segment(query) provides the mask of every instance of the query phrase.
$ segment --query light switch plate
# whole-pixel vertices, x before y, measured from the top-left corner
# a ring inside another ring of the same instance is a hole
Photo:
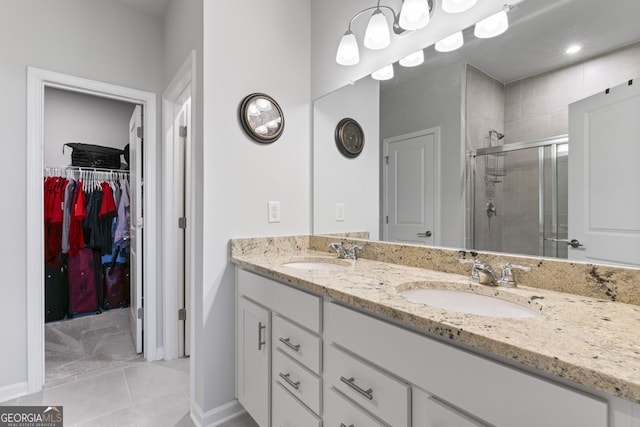
[[[344,203],[336,203],[336,221],[338,221],[343,222],[345,219],[344,213],[345,207]]]
[[[279,201],[269,201],[268,204],[268,222],[271,223],[279,223],[281,220],[281,206]]]

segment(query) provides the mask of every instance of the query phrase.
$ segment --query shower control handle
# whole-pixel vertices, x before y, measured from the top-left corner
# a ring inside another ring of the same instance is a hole
[[[432,232],[428,230],[426,232],[422,233],[417,233],[417,236],[421,238],[427,238],[432,236]]]

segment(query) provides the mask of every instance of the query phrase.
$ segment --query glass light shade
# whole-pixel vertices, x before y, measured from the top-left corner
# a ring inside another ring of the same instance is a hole
[[[248,107],[248,114],[251,116],[258,116],[260,115],[260,111],[256,105],[255,102],[252,102]]]
[[[365,32],[364,41],[364,46],[370,49],[375,50],[386,48],[390,43],[390,32],[387,20],[384,14],[378,9],[377,9],[370,18]]]
[[[399,60],[399,65],[406,67],[413,67],[421,65],[424,61],[424,54],[422,49],[409,55]]]
[[[336,57],[336,61],[338,64],[348,66],[357,64],[359,61],[359,50],[358,46],[357,41],[354,34],[349,30],[343,35],[340,41],[337,52]]]
[[[261,125],[255,128],[255,132],[262,135],[266,135],[268,132],[267,126],[263,125]]]
[[[459,31],[435,43],[435,47],[436,51],[441,52],[450,52],[455,50],[461,47],[464,43],[464,39],[462,31]]]
[[[390,64],[386,66],[371,74],[371,77],[376,80],[388,80],[392,78],[393,78],[394,74],[393,64]]]
[[[399,24],[401,28],[411,31],[420,29],[424,27],[429,23],[430,15],[429,4],[427,0],[404,0],[400,13]]]
[[[478,0],[442,0],[442,8],[444,12],[451,13],[460,13],[468,10],[476,4]]]
[[[505,32],[508,28],[508,17],[506,12],[503,10],[475,24],[474,35],[479,38],[488,38],[495,37]]]
[[[272,109],[272,105],[270,101],[266,99],[262,98],[258,98],[256,101],[256,105],[259,110],[263,112],[266,112],[271,110]]]

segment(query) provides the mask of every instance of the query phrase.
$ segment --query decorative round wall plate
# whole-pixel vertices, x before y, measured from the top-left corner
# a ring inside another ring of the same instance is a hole
[[[284,127],[284,115],[278,103],[271,97],[262,93],[253,93],[244,98],[240,106],[239,113],[240,121],[244,130],[249,137],[258,142],[263,143],[271,143],[277,140],[282,134]]]
[[[335,131],[335,140],[338,150],[345,156],[351,158],[357,157],[362,151],[364,147],[365,138],[364,137],[364,133],[358,122],[350,118],[343,118],[338,124]]]

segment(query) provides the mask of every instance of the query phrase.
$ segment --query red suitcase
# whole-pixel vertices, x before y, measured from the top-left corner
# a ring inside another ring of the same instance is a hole
[[[129,306],[130,281],[129,266],[125,264],[117,264],[115,265],[105,265],[103,280],[104,288],[103,303],[105,310],[116,308]]]
[[[89,248],[81,248],[76,255],[68,257],[69,306],[69,311],[70,315],[86,312],[92,312],[100,313],[102,288],[100,280],[101,278],[101,265],[99,253],[95,252]]]

